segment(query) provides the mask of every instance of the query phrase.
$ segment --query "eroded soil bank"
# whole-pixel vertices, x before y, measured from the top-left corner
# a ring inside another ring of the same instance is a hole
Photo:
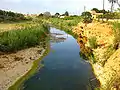
[[[89,59],[92,64],[94,71],[97,77],[100,81],[101,85],[101,90],[120,90],[120,85],[119,81],[120,75],[120,49],[116,50],[113,49],[114,43],[114,38],[115,38],[113,34],[112,25],[110,25],[106,23],[102,23],[94,22],[95,23],[88,24],[87,27],[82,23],[79,23],[78,26],[74,27],[73,32],[74,33],[78,35],[78,42],[80,46],[81,50]],[[98,46],[95,49],[90,47],[89,40],[92,37],[96,37],[96,41]],[[92,54],[92,59],[91,56],[91,52]],[[93,59],[94,57],[94,61]]]
[[[41,46],[36,46],[38,47],[34,47],[26,49],[13,53],[2,53],[1,51],[0,56],[0,90],[6,90],[12,85],[21,77],[27,73],[31,68],[33,64],[33,62],[41,57],[45,51],[45,49]]]

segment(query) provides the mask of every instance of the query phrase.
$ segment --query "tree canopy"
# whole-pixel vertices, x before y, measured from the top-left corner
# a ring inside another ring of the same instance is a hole
[[[46,12],[42,15],[47,18],[51,17],[51,13],[50,12]]]
[[[69,14],[67,10],[64,15],[67,16],[69,16]]]
[[[57,17],[61,14],[57,13],[54,13],[56,14],[53,16]]]
[[[0,10],[0,22],[11,21],[17,21],[22,20],[26,20],[26,19],[23,14],[19,13],[16,13],[9,11]]]
[[[43,14],[41,13],[40,12],[39,17],[43,17]]]
[[[93,10],[97,13],[104,13],[104,14],[109,12],[105,10],[100,10],[96,8],[91,9]]]
[[[83,12],[81,16],[82,16],[84,20],[82,21],[85,23],[91,23],[92,21],[92,16],[90,12]]]
[[[95,13],[99,13],[100,12],[99,9],[95,8],[91,9],[97,12]]]

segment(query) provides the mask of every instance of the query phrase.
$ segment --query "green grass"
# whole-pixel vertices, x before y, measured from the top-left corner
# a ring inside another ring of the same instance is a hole
[[[114,25],[113,26],[114,38],[115,36],[114,43],[116,49],[117,47],[117,46],[120,42],[120,23],[116,22],[112,24]]]
[[[107,48],[107,49],[104,54],[104,56],[105,60],[101,62],[102,66],[104,66],[107,61],[110,57],[115,51],[115,49],[113,45],[109,45]]]
[[[97,38],[93,36],[94,37],[89,38],[89,42],[90,48],[95,49],[97,48]]]
[[[39,24],[34,26],[25,27],[21,29],[16,30],[12,30],[5,32],[0,33],[0,51],[7,52],[11,52],[19,50],[26,48],[33,47],[31,46],[39,45],[39,44],[42,40],[43,42],[45,38],[47,33],[48,33],[48,27],[43,24]]]

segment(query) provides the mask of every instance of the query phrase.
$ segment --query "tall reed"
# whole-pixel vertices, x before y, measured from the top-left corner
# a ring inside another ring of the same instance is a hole
[[[26,27],[22,29],[14,30],[9,31],[0,33],[0,51],[6,52],[10,52],[20,50],[24,48],[26,48],[34,46],[40,44],[41,41],[45,41],[44,40],[47,35],[48,31],[48,27],[43,24],[37,24],[39,25]]]

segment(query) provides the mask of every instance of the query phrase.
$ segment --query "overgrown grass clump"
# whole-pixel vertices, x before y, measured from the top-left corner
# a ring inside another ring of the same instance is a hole
[[[104,54],[104,59],[106,60],[102,61],[101,62],[102,66],[104,66],[107,61],[110,57],[115,51],[115,49],[113,45],[109,45],[107,48],[107,49]]]
[[[114,40],[114,44],[116,49],[117,49],[120,43],[120,23],[116,22],[114,23],[113,24],[113,30],[115,39]]]
[[[48,32],[48,27],[43,24],[40,24],[39,26],[39,24],[35,26],[30,27],[26,27],[22,29],[14,30],[9,31],[0,33],[0,51],[7,52],[11,52],[19,50],[30,47],[37,45],[39,45],[42,40],[43,42]]]
[[[98,45],[97,44],[97,38],[93,36],[94,37],[89,38],[89,42],[90,48],[95,49],[96,49]]]

